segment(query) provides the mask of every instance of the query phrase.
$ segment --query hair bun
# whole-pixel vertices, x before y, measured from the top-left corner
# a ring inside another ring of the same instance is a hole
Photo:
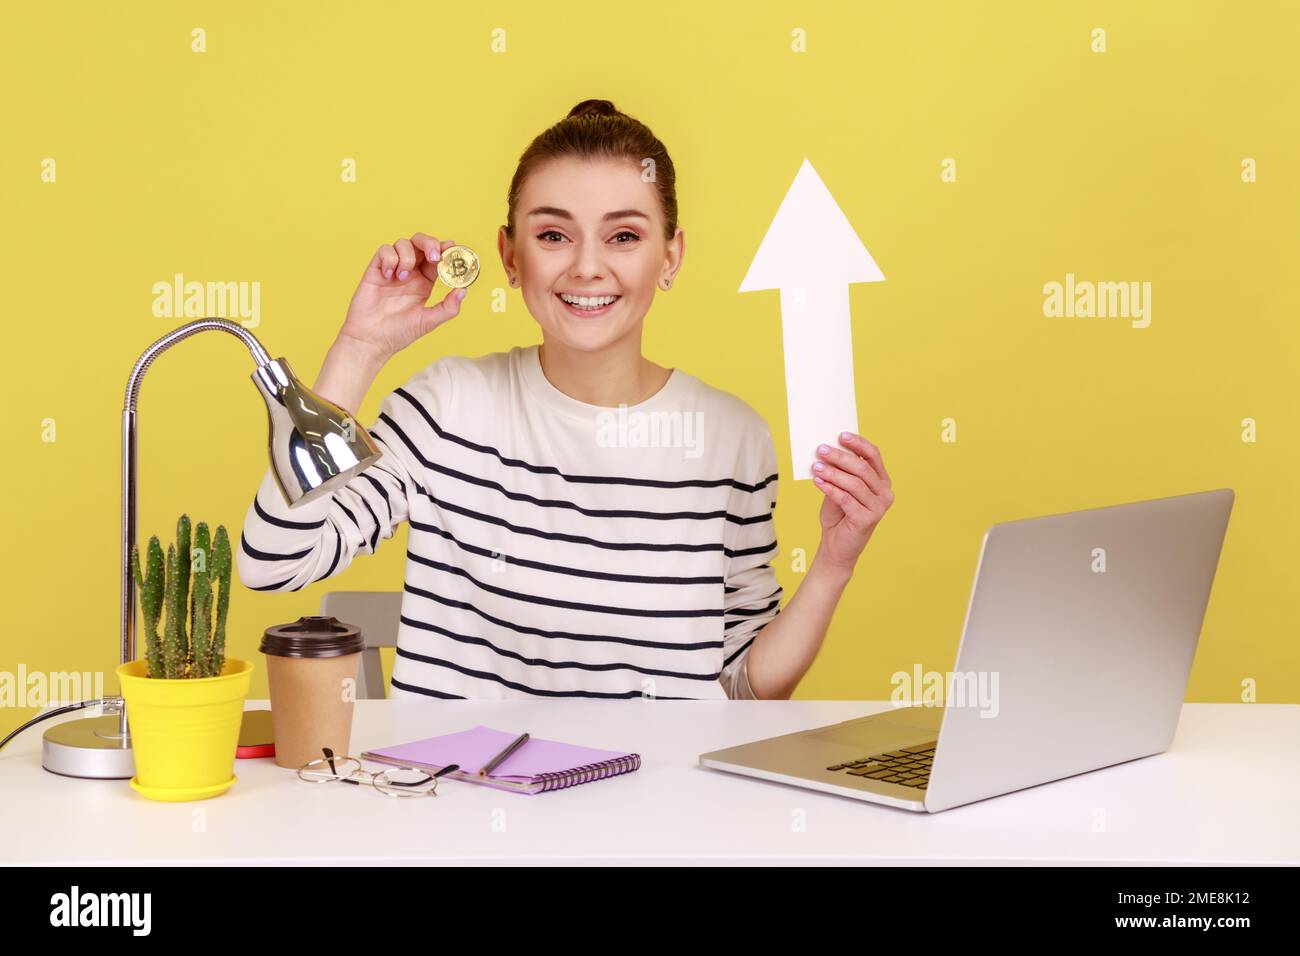
[[[605,116],[619,116],[620,112],[611,101],[600,99],[588,99],[577,104],[568,112],[568,117],[572,117],[588,115]]]

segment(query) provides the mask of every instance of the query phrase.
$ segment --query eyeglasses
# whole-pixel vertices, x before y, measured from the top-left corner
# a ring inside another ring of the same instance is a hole
[[[386,795],[399,798],[426,796],[436,796],[438,778],[458,768],[455,764],[443,768],[432,775],[420,768],[401,766],[391,767],[377,772],[363,769],[360,759],[348,756],[337,757],[331,748],[325,747],[321,749],[325,756],[308,762],[298,769],[297,776],[308,783],[346,783],[359,786],[367,785]]]

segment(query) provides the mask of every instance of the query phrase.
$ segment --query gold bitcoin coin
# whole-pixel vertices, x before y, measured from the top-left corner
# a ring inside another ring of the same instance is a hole
[[[466,288],[477,279],[480,269],[478,257],[470,248],[460,245],[454,245],[441,253],[437,266],[440,279],[447,285],[455,289]]]

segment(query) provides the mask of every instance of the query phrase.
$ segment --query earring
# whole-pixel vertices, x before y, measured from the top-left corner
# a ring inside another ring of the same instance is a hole
[[[517,281],[516,277],[512,276],[511,275],[509,282],[509,283],[512,287],[516,285],[516,281]]]
[[[671,280],[667,279],[663,279],[661,282],[662,287],[666,290],[671,289]]]

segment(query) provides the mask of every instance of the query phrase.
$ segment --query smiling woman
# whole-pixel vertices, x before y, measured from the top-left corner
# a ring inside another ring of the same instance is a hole
[[[643,323],[659,290],[669,290],[684,258],[672,160],[651,130],[603,100],[587,100],[529,144],[512,181],[497,245],[506,273],[541,330],[542,344],[477,358],[443,357],[385,397],[371,433],[385,452],[379,463],[330,496],[289,510],[268,470],[248,512],[237,558],[242,583],[257,590],[296,590],[342,572],[357,554],[370,554],[405,521],[410,528],[392,696],[473,697],[788,697],[817,653],[835,605],[893,492],[877,449],[857,436],[839,435],[840,448],[823,447],[813,480],[824,493],[821,545],[799,591],[784,609],[772,561],[778,553],[773,521],[777,484],[775,452],[766,423],[742,400],[641,354]],[[419,233],[375,251],[315,384],[316,391],[346,408],[357,409],[380,367],[397,351],[458,314],[463,289],[428,307],[439,257],[454,242]],[[641,422],[689,422],[692,428],[639,428]],[[610,439],[611,416],[632,424]]]

